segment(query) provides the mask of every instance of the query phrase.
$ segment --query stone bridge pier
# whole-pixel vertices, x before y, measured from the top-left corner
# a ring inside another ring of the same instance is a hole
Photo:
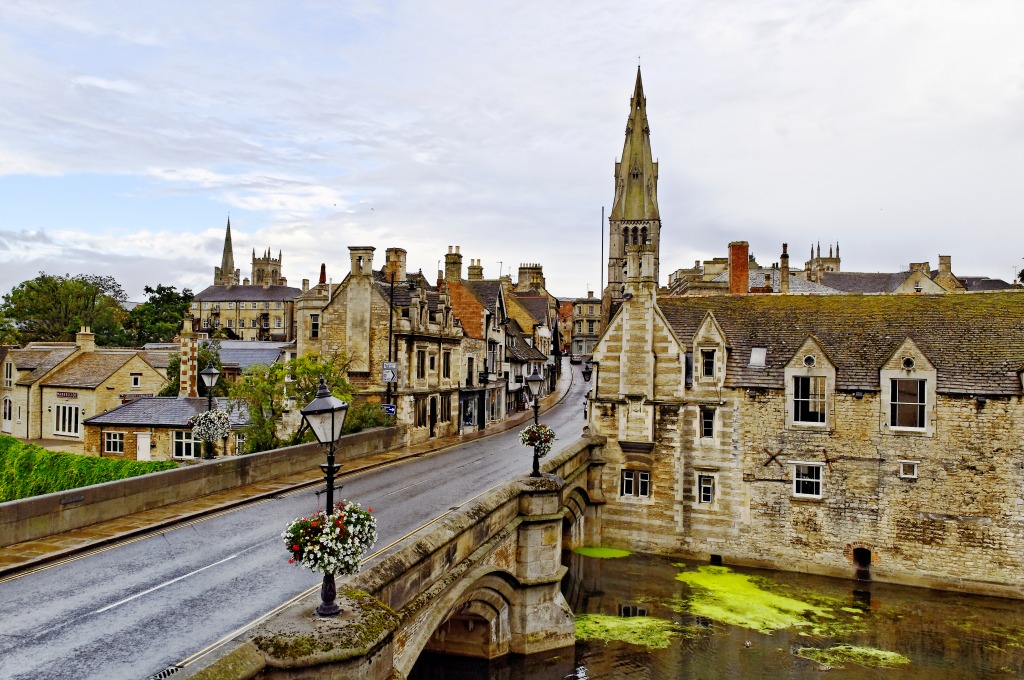
[[[511,653],[527,655],[575,645],[575,617],[560,588],[566,569],[561,562],[562,549],[600,540],[601,475],[604,462],[600,453],[605,438],[585,436],[543,464],[544,477],[518,479],[474,502],[363,573],[339,583],[339,603],[346,611],[335,619],[321,619],[313,613],[319,599],[317,594],[295,603],[236,641],[208,670],[218,673],[206,676],[198,669],[181,677],[231,678],[357,678],[369,680],[400,680],[408,675],[423,650],[491,659]]]

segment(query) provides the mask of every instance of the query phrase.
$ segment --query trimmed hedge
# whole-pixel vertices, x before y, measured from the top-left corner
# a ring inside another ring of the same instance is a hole
[[[171,461],[136,461],[86,456],[70,453],[53,452],[32,444],[22,442],[12,437],[0,435],[0,502],[8,501],[72,489],[164,470],[176,468],[178,463]]]

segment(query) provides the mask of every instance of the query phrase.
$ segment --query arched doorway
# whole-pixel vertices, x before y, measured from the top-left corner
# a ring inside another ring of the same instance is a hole
[[[856,566],[856,571],[855,578],[858,580],[870,580],[871,551],[867,548],[861,547],[853,549],[853,560]]]
[[[0,420],[0,432],[10,434],[13,430],[13,403],[11,399],[5,396],[2,403],[2,420]]]

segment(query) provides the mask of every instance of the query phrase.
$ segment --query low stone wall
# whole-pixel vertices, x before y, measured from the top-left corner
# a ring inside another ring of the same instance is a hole
[[[225,458],[146,475],[45,495],[0,504],[0,547],[35,539],[226,490],[313,469],[326,460],[324,451],[316,442],[259,453]],[[401,444],[400,428],[379,428],[345,436],[339,440],[335,455],[340,462],[395,448]]]

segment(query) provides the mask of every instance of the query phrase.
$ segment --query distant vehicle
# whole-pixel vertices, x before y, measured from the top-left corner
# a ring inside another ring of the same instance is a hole
[[[582,356],[578,354],[574,354],[570,356],[570,363],[573,364],[578,364],[582,363]]]

